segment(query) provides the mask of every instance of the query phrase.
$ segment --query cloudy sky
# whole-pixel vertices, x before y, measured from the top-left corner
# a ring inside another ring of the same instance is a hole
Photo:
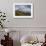
[[[16,10],[27,12],[31,12],[31,5],[16,5],[15,7],[15,11]]]

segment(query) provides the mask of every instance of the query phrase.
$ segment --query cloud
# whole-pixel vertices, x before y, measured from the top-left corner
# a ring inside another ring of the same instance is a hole
[[[25,5],[16,5],[15,8],[17,10],[25,12],[31,12],[31,8],[30,8]]]

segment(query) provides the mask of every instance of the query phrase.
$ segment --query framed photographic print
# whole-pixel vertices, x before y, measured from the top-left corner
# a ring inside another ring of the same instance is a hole
[[[31,3],[14,3],[13,6],[13,17],[16,18],[32,18],[33,16],[33,4]]]

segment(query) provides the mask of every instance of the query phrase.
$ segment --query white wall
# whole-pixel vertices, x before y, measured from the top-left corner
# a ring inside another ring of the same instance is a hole
[[[46,27],[46,7],[45,3],[46,5],[46,0],[0,0],[0,10],[5,11],[7,14],[7,18],[9,22],[7,22],[5,26],[8,27]],[[29,3],[33,3],[33,18],[31,19],[32,18],[28,19],[14,19],[13,16],[13,5],[14,1],[15,3],[20,2],[22,3],[23,2]]]

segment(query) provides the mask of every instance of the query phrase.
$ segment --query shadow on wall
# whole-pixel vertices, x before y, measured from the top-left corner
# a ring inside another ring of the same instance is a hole
[[[21,45],[20,41],[14,40],[13,41],[13,46],[21,46]]]

